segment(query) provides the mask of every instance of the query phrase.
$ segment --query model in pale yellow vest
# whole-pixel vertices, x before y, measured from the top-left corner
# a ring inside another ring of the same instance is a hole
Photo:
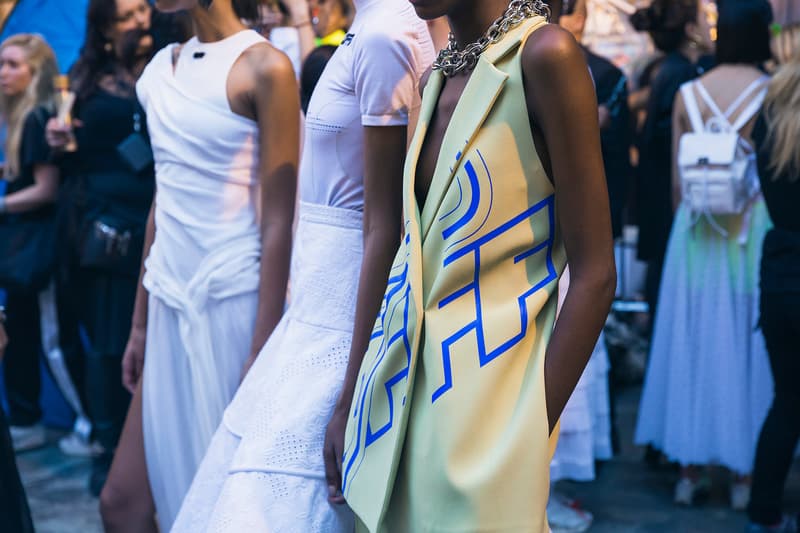
[[[542,16],[525,19],[482,53],[449,123],[424,207],[417,206],[414,183],[420,153],[445,77],[435,69],[425,88],[420,120],[406,163],[404,187],[405,236],[391,271],[385,298],[358,379],[344,443],[342,474],[344,496],[359,518],[363,529],[375,532],[547,532],[545,509],[549,490],[549,463],[555,440],[550,434],[545,389],[545,355],[555,319],[558,279],[566,263],[554,189],[537,154],[526,105],[521,62],[522,48],[528,37],[547,23]]]

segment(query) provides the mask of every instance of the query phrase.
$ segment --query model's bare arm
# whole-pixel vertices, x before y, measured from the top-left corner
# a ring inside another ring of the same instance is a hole
[[[9,195],[5,197],[5,208],[8,213],[20,213],[32,211],[48,204],[54,203],[56,199],[60,180],[59,168],[51,164],[35,164],[33,171],[34,184]]]
[[[122,360],[122,383],[131,394],[135,393],[143,368],[145,352],[146,334],[148,310],[148,292],[144,286],[143,281],[146,270],[145,262],[155,237],[155,200],[154,198],[147,218],[141,266],[140,271],[131,323],[131,329]]]
[[[608,197],[601,153],[597,110],[593,84],[582,52],[572,36],[552,24],[534,33],[526,44],[522,57],[527,100],[535,134],[540,140],[538,149],[554,183],[558,223],[565,246],[571,275],[571,282],[560,314],[546,352],[545,377],[548,416],[551,432],[586,366],[607,316],[614,295],[616,278]]]
[[[299,94],[292,65],[285,56],[264,45],[261,50],[253,51],[253,61],[256,65],[255,84],[252,88],[256,119],[259,125],[259,153],[261,189],[261,227],[262,243],[258,307],[249,363],[246,368],[252,363],[282,317],[289,274],[299,151],[299,121],[300,113]]]
[[[363,239],[364,251],[360,274],[355,321],[349,360],[341,395],[326,434],[324,453],[326,474],[332,503],[344,504],[344,499],[339,490],[341,486],[341,462],[344,445],[344,433],[360,369],[381,304],[393,259],[400,243],[402,212],[402,191],[403,169],[406,150],[406,126],[390,126],[386,127],[365,127],[365,140],[364,144],[365,160]]]

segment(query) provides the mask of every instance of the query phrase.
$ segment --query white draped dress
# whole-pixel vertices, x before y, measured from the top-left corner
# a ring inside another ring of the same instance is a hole
[[[174,69],[171,46],[154,56],[136,87],[146,113],[156,162],[155,239],[146,260],[145,288],[150,292],[143,383],[143,432],[149,478],[162,531],[169,530],[220,419],[238,385],[243,364],[249,354],[256,314],[261,251],[258,164],[258,129],[256,123],[231,112],[226,91],[227,74],[244,50],[265,40],[255,32],[245,30],[219,42],[201,43],[195,38],[182,47]]]
[[[433,49],[425,23],[418,19],[408,0],[355,0],[357,13],[347,38],[329,62],[312,97],[306,121],[304,149],[300,173],[300,215],[293,251],[289,308],[258,357],[228,409],[194,481],[172,531],[183,533],[221,532],[314,533],[348,533],[354,529],[353,516],[347,507],[328,504],[322,452],[325,431],[341,389],[350,351],[362,254],[362,213],[364,205],[364,127],[404,126],[418,102],[418,80],[433,59]]]

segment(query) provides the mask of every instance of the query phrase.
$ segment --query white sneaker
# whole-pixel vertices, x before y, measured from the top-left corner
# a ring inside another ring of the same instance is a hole
[[[586,511],[572,507],[561,501],[559,498],[551,496],[547,506],[547,512],[548,522],[552,533],[581,533],[587,531],[590,527],[593,521],[593,515]]]
[[[674,503],[678,505],[684,505],[689,506],[693,505],[695,499],[702,495],[707,495],[711,488],[711,480],[707,476],[703,476],[695,480],[688,478],[682,477],[675,486],[674,497]]]
[[[66,455],[74,457],[90,458],[99,456],[105,451],[103,446],[96,441],[88,441],[77,433],[73,432],[59,439],[59,449]]]
[[[44,446],[46,442],[46,436],[44,426],[40,424],[36,424],[31,426],[10,426],[9,429],[13,443],[14,451],[17,453],[35,449]]]
[[[730,494],[730,500],[731,508],[735,511],[743,511],[747,509],[750,499],[751,487],[749,483],[736,482],[731,485]]]

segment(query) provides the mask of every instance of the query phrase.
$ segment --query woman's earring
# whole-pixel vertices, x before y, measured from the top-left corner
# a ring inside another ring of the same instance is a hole
[[[111,42],[106,42],[103,47],[105,52],[110,53],[113,51],[113,46]]]

